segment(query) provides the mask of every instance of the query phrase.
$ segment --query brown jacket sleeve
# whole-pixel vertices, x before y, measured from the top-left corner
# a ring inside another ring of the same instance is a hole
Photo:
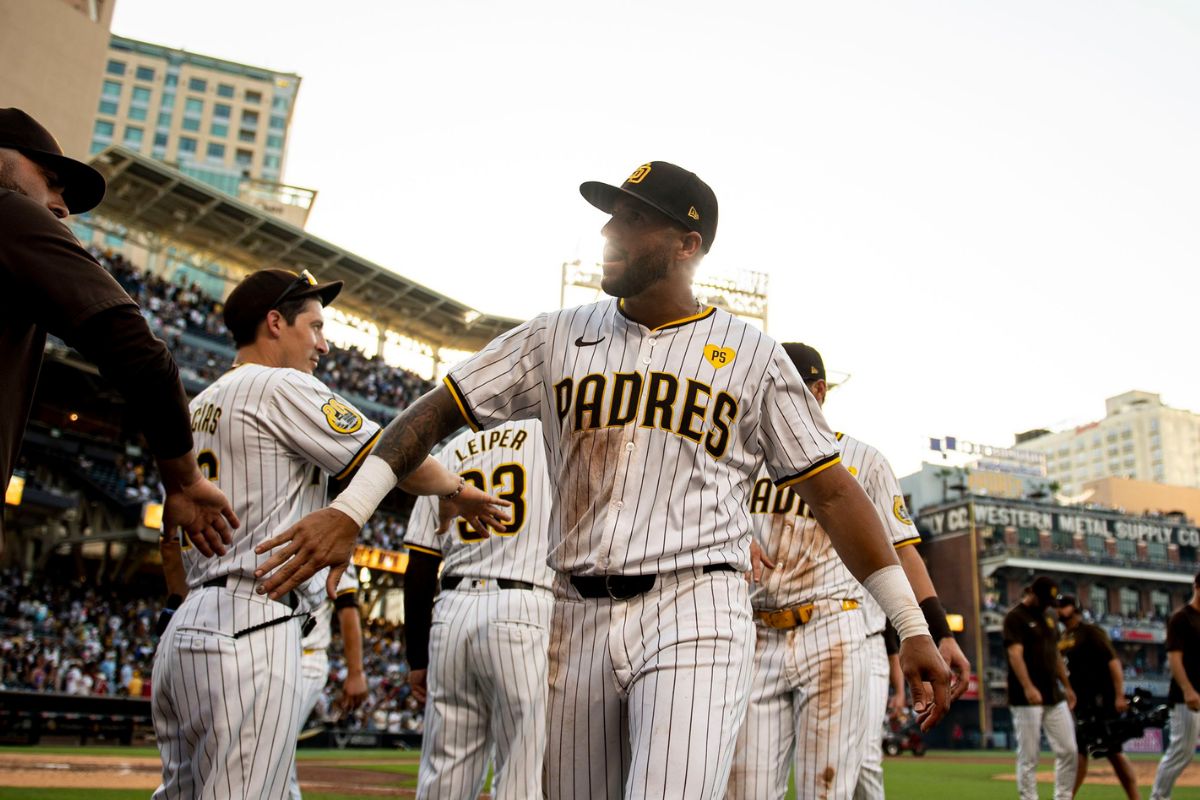
[[[192,447],[187,401],[177,368],[164,343],[154,337],[133,300],[49,211],[21,194],[0,191],[0,281],[9,295],[12,313],[27,316],[30,322],[61,338],[98,366],[137,414],[154,455],[169,459],[186,454]]]

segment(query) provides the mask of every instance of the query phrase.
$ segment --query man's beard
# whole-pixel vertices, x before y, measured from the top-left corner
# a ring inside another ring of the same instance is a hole
[[[602,289],[608,295],[619,298],[628,298],[638,295],[666,277],[669,271],[670,259],[665,252],[651,252],[627,261],[626,268],[620,277],[607,281],[602,280]]]

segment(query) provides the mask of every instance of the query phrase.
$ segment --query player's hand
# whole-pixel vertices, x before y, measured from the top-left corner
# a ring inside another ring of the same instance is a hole
[[[761,582],[763,574],[766,570],[774,569],[776,565],[774,561],[770,559],[754,539],[752,539],[750,545],[750,556],[751,570],[746,576],[748,581]]]
[[[901,642],[899,656],[902,671],[909,686],[913,701],[913,707],[922,731],[928,731],[944,717],[950,707],[949,690],[950,674],[946,664],[929,635],[909,637]]]
[[[260,555],[279,547],[255,572],[256,579],[266,578],[256,589],[259,594],[267,593],[274,601],[296,588],[322,568],[331,567],[326,589],[331,598],[336,596],[336,584],[349,565],[360,528],[354,520],[342,512],[331,508],[324,508],[310,514],[282,533],[259,544],[254,551]]]
[[[232,542],[232,530],[238,528],[240,523],[228,500],[216,485],[205,479],[196,468],[190,482],[175,483],[164,478],[166,493],[163,512],[163,529],[169,531],[182,528],[198,551],[206,557],[226,554],[226,546]]]
[[[1115,697],[1114,703],[1115,711],[1118,713],[1125,713],[1129,707],[1129,700],[1123,695],[1119,695]]]
[[[1074,710],[1077,700],[1075,693],[1068,685],[1066,688],[1066,700],[1069,710]]]
[[[423,707],[426,703],[427,693],[426,679],[427,669],[410,670],[407,679],[412,695]]]
[[[340,704],[348,713],[361,706],[368,696],[368,688],[365,676],[362,672],[348,674],[343,684]]]
[[[1037,688],[1031,686],[1024,689],[1026,700],[1029,705],[1043,705],[1043,698],[1040,692]]]
[[[1194,688],[1184,693],[1184,701],[1188,708],[1193,711],[1200,711],[1200,694]]]
[[[512,507],[512,503],[498,498],[486,493],[469,483],[465,483],[462,490],[454,500],[439,499],[439,523],[436,533],[440,535],[446,532],[454,520],[460,517],[476,532],[486,538],[489,528],[503,532],[512,520],[511,512],[505,510]]]
[[[889,698],[888,705],[890,717],[896,719],[904,719],[907,715],[907,711],[906,698],[903,692],[893,693]]]
[[[953,636],[949,636],[942,639],[939,643],[939,650],[951,673],[951,702],[960,698],[965,692],[967,688],[971,669],[970,663]]]

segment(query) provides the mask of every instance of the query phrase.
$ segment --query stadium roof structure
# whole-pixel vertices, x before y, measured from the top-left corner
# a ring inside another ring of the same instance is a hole
[[[441,347],[472,351],[481,349],[489,340],[519,324],[519,320],[485,314],[322,239],[186,175],[168,165],[117,146],[109,146],[90,160],[106,177],[109,188],[102,204],[93,213],[117,224],[192,249],[216,261],[251,271],[274,265],[298,271],[309,268],[321,281],[342,280],[345,284],[336,306],[387,329]]]

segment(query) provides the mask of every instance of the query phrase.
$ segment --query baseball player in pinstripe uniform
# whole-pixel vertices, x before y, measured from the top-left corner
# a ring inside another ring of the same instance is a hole
[[[750,510],[759,521],[756,537],[770,566],[753,585],[751,598],[758,627],[755,676],[747,718],[740,735],[727,798],[783,798],[794,751],[797,798],[851,798],[856,793],[866,752],[880,747],[880,731],[887,698],[887,654],[881,654],[885,687],[878,689],[874,645],[881,645],[886,616],[850,573],[803,502],[787,490],[776,490],[761,477],[750,500]],[[837,433],[844,466],[856,477],[875,507],[891,542],[898,549],[919,542],[892,470],[879,451],[847,435]],[[782,345],[818,402],[823,405],[827,390],[824,363],[816,349],[799,342]],[[882,797],[881,759],[878,788]]]
[[[812,396],[777,342],[723,310],[697,304],[691,289],[693,274],[715,236],[718,206],[712,190],[691,172],[658,160],[639,167],[620,187],[593,182],[580,186],[585,199],[608,213],[603,288],[613,299],[542,315],[503,335],[449,373],[444,385],[428,393],[389,425],[370,459],[334,504],[259,547],[280,549],[259,569],[269,596],[278,596],[323,566],[342,563],[352,548],[359,520],[380,502],[382,487],[407,471],[465,418],[475,430],[512,419],[541,419],[556,493],[550,528],[550,566],[555,569],[555,605],[550,640],[549,728],[544,791],[550,798],[711,798],[723,796],[749,692],[754,645],[747,584],[737,573],[748,569],[751,520],[745,504],[763,464],[774,482],[798,489],[855,574],[880,596],[902,637],[902,660],[927,724],[946,709],[947,674],[869,500],[840,463],[837,444]],[[919,675],[932,682],[936,699],[928,703]]]
[[[334,599],[323,598],[312,613],[313,625],[311,631],[301,640],[301,698],[298,734],[322,697],[329,675],[328,649],[332,641],[331,619],[336,609],[347,672],[337,706],[348,712],[356,708],[367,698],[368,689],[363,667],[363,634],[357,599],[358,585],[353,569],[348,569],[340,578]],[[292,770],[290,794],[293,800],[300,800],[301,796],[296,770]]]
[[[446,536],[434,535],[440,519],[433,498],[419,499],[404,537],[411,554],[405,580],[407,655],[411,669],[408,680],[418,701],[427,702],[417,796],[434,800],[474,800],[479,797],[494,750],[495,766],[491,797],[506,800],[540,797],[546,734],[547,651],[552,604],[552,572],[546,563],[551,499],[541,425],[535,419],[507,423],[478,433],[467,431],[450,441],[438,456],[440,463],[481,488],[513,503],[511,526],[486,538],[459,521]],[[433,601],[439,563],[442,590]]]
[[[163,781],[154,798],[227,797],[283,798],[288,794],[300,709],[301,622],[322,598],[319,577],[272,601],[254,592],[255,545],[325,503],[328,475],[346,476],[357,467],[378,437],[378,427],[310,374],[325,352],[322,307],[336,297],[342,282],[319,284],[308,275],[266,269],[248,276],[228,297],[224,318],[238,345],[237,365],[197,396],[190,405],[200,468],[228,495],[242,522],[226,555],[202,558],[190,544],[165,531],[162,545],[169,575],[183,573],[187,597],[171,599],[175,609],[164,631],[154,660],[152,716],[163,765]],[[446,494],[462,490],[462,481],[429,458],[405,485],[405,489]],[[471,499],[483,494],[468,486]]]

